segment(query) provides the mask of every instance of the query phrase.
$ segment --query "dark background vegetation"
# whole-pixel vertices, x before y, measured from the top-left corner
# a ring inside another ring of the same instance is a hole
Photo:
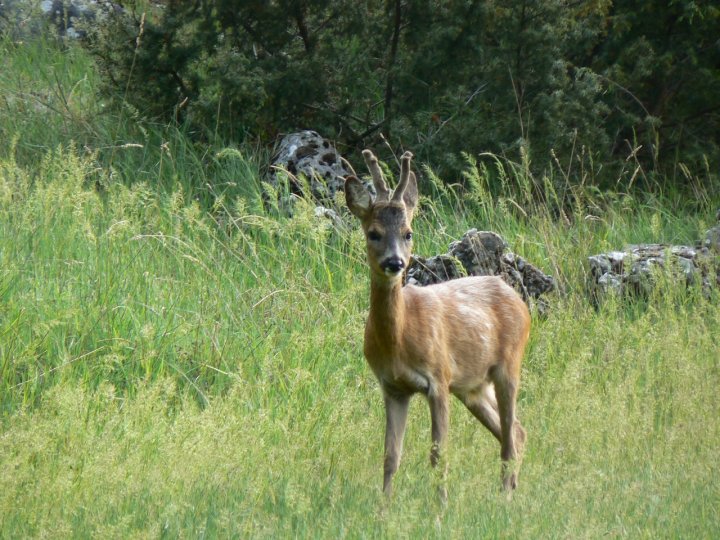
[[[336,141],[346,155],[366,146],[382,147],[381,134],[393,150],[411,149],[448,181],[455,180],[464,164],[463,151],[474,156],[488,151],[515,161],[525,160],[535,172],[581,162],[575,182],[611,183],[614,188],[634,182],[650,187],[669,182],[681,185],[692,175],[716,174],[720,157],[720,7],[712,1],[511,0],[507,1],[295,0],[258,1],[198,0],[192,2],[168,1],[160,6],[126,0],[126,15],[116,15],[87,44],[101,65],[106,91],[147,118],[176,121],[189,128],[195,138],[272,143],[282,133],[311,128]],[[636,167],[624,167],[628,161],[641,166],[640,176]]]

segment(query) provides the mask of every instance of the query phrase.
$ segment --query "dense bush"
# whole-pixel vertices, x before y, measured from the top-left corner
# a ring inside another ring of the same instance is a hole
[[[379,146],[381,133],[394,148],[408,147],[450,179],[462,167],[462,153],[495,152],[514,160],[531,156],[534,170],[541,170],[554,156],[565,167],[580,155],[590,170],[624,163],[630,155],[645,179],[683,163],[693,174],[716,170],[720,155],[720,47],[717,40],[720,10],[709,2],[633,2],[538,0],[440,2],[289,0],[238,3],[227,0],[200,0],[192,3],[171,1],[148,11],[144,3],[126,2],[126,15],[115,18],[89,42],[105,77],[107,90],[145,115],[189,123],[200,137],[249,138],[270,142],[280,133],[302,128],[315,128],[351,150],[365,145]],[[688,175],[670,176],[682,183]],[[589,181],[603,182],[593,174]]]

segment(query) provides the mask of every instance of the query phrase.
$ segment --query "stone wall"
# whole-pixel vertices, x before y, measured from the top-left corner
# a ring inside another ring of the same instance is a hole
[[[433,284],[468,275],[473,276],[495,275],[499,276],[518,291],[528,304],[536,306],[541,313],[549,307],[545,295],[555,290],[555,279],[521,257],[508,250],[508,244],[501,236],[494,232],[471,229],[465,233],[461,239],[451,243],[447,253],[427,258],[414,255],[406,274],[406,283],[423,286]]]
[[[589,269],[588,285],[594,301],[600,301],[607,295],[629,295],[648,294],[653,288],[660,274],[684,286],[699,284],[707,296],[713,288],[720,287],[720,223],[707,231],[704,238],[693,246],[661,244],[643,244],[627,246],[620,251],[613,251],[588,257]]]

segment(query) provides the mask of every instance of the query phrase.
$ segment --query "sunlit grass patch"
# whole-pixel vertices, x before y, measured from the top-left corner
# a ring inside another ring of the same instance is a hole
[[[355,226],[337,231],[315,216],[313,206],[300,201],[292,218],[262,207],[258,154],[247,148],[198,149],[174,125],[146,133],[138,129],[112,131],[143,147],[103,148],[107,117],[97,118],[93,138],[65,140],[55,123],[70,122],[63,112],[40,130],[38,117],[0,116],[0,127],[12,142],[0,152],[0,411],[0,537],[30,536],[451,537],[716,537],[719,530],[720,474],[718,470],[720,354],[718,297],[659,273],[655,287],[643,298],[611,298],[595,307],[586,294],[586,256],[643,240],[693,244],[711,223],[718,200],[712,189],[687,202],[674,194],[603,193],[566,187],[561,178],[532,178],[522,166],[488,156],[468,161],[466,185],[448,186],[427,171],[415,234],[418,254],[436,255],[471,227],[500,232],[512,250],[558,278],[547,316],[535,319],[523,371],[518,411],[529,437],[517,491],[510,503],[500,492],[499,445],[458,402],[453,402],[448,450],[448,507],[437,505],[435,472],[429,467],[429,412],[420,396],[412,402],[404,455],[391,501],[380,495],[384,420],[380,389],[362,357],[362,330],[369,300],[364,246]],[[91,106],[91,97],[77,84],[77,102]],[[62,85],[74,85],[79,73],[70,69]],[[73,59],[53,57],[59,68]],[[0,87],[8,88],[9,78],[0,73]]]

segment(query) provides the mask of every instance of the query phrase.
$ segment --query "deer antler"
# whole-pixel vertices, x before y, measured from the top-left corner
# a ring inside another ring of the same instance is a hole
[[[401,170],[399,182],[392,196],[392,200],[396,202],[401,202],[411,174],[415,174],[410,171],[410,165],[413,155],[411,152],[407,151],[401,156]]]
[[[389,200],[390,192],[384,178],[376,157],[371,150],[365,149],[362,153],[368,168],[372,176],[373,181],[377,194],[377,201],[385,201]]]

